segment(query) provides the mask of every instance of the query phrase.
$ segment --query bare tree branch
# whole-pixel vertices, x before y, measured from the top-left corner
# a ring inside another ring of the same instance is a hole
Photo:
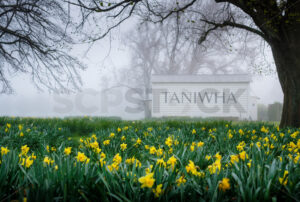
[[[219,28],[222,28],[228,26],[236,28],[243,29],[247,31],[249,31],[260,36],[267,41],[269,40],[266,35],[262,32],[258,30],[248,26],[241,24],[233,22],[227,21],[221,22],[223,23],[218,23],[202,19],[201,21],[202,21],[208,24],[213,25],[213,27],[209,29],[202,35],[200,41],[199,39],[199,43],[201,43],[205,40],[207,36],[210,32],[215,30]]]
[[[65,5],[61,1],[55,0],[0,0],[0,59],[3,63],[0,63],[0,85],[2,88],[1,93],[9,93],[13,90],[8,82],[9,72],[18,72],[30,75],[37,88],[41,90],[46,89],[53,91],[61,91],[66,92],[80,88],[81,80],[78,71],[85,68],[78,60],[68,54],[68,45],[73,44],[73,39],[67,34],[71,21],[70,16]]]

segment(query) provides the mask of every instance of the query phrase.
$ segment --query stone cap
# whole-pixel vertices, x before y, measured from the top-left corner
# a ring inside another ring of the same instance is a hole
[[[247,83],[251,82],[251,78],[249,74],[214,74],[216,75],[208,74],[188,75],[187,74],[177,75],[162,75],[154,74],[151,79],[152,83],[239,83],[237,82]]]

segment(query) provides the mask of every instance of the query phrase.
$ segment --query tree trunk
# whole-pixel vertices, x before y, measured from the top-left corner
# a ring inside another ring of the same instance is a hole
[[[149,98],[150,88],[150,83],[149,85],[150,81],[149,83],[148,81],[147,86],[144,90],[144,97],[143,95],[144,99],[144,118],[147,119],[151,118],[151,113],[150,102]]]
[[[283,109],[280,126],[281,128],[286,127],[300,127],[300,46],[299,48],[300,43],[299,39],[293,37],[283,42],[275,42],[271,44],[271,46],[276,66],[280,83],[284,94]]]

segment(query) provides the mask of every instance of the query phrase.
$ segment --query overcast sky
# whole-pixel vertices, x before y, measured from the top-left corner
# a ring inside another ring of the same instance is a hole
[[[82,60],[88,67],[87,71],[82,72],[83,88],[83,92],[70,95],[59,96],[45,92],[38,92],[30,80],[28,76],[20,75],[12,75],[11,82],[15,92],[11,95],[0,95],[0,116],[29,116],[38,117],[57,116],[61,117],[68,116],[82,116],[86,115],[93,116],[119,116],[125,119],[139,119],[143,117],[143,113],[133,114],[129,114],[125,112],[125,107],[129,105],[122,96],[117,98],[118,102],[113,101],[109,104],[110,100],[105,100],[109,103],[103,106],[103,98],[99,92],[104,87],[102,82],[103,77],[110,78],[112,72],[124,67],[129,64],[130,55],[127,49],[121,42],[122,38],[122,34],[132,28],[128,23],[119,28],[118,34],[113,35],[113,40],[107,38],[94,44],[90,50],[86,53],[88,45],[78,45],[73,48],[73,54]],[[251,89],[250,94],[259,97],[259,103],[268,104],[283,101],[283,94],[276,74],[267,76],[253,76],[251,84]]]

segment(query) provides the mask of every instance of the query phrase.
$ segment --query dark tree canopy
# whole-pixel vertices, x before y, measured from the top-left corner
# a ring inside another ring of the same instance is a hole
[[[71,23],[67,5],[59,0],[0,0],[0,88],[0,92],[4,93],[8,93],[13,90],[9,81],[9,73],[24,73],[30,75],[37,88],[44,89],[68,91],[79,87],[81,83],[78,71],[84,68],[82,64],[68,54],[66,45],[73,43],[72,39],[67,35],[67,31],[68,27]]]
[[[194,29],[195,36],[200,44],[204,44],[208,42],[215,42],[217,38],[221,38],[226,33],[232,33],[232,30],[247,31],[243,33],[249,33],[257,35],[263,39],[270,47],[272,51],[278,75],[284,95],[284,103],[281,121],[281,126],[289,126],[300,127],[300,60],[300,0],[214,0],[172,0],[168,1],[164,0],[126,0],[104,1],[88,0],[84,1],[80,0],[70,0],[69,3],[80,7],[82,11],[82,19],[89,22],[89,17],[93,15],[96,25],[100,21],[94,17],[98,16],[106,21],[107,27],[102,26],[98,33],[90,36],[95,40],[103,38],[111,31],[127,19],[134,15],[140,17],[141,21],[162,22],[172,16],[176,16],[187,23],[197,24],[197,27],[189,26]]]

